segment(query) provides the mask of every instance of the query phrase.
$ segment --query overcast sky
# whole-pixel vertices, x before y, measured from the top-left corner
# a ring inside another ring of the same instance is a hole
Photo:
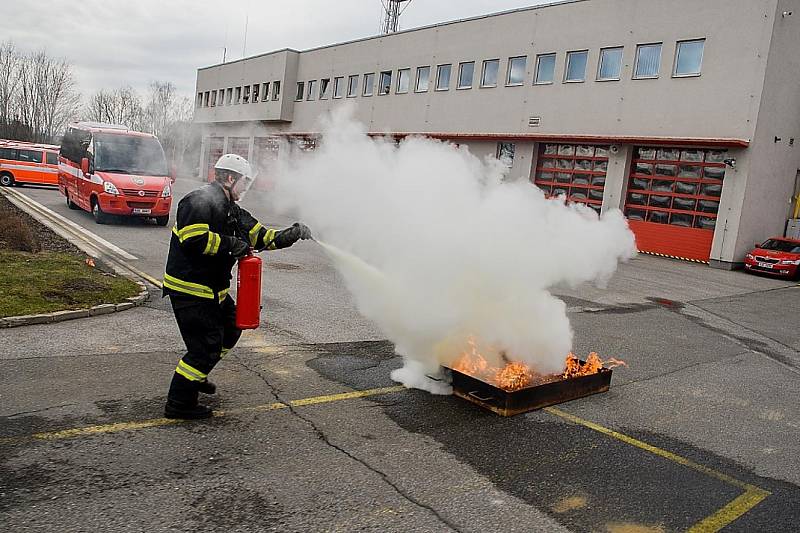
[[[73,64],[80,91],[86,96],[101,88],[115,88],[127,85],[144,90],[151,80],[172,81],[183,94],[193,95],[197,68],[221,62],[225,46],[228,60],[242,58],[244,49],[245,20],[247,24],[246,56],[288,47],[300,50],[378,34],[383,10],[380,0],[119,0],[0,0],[4,4],[1,40],[11,39],[24,51],[44,48],[52,55],[65,57]],[[412,0],[401,18],[401,29],[405,29],[547,2],[551,0]]]

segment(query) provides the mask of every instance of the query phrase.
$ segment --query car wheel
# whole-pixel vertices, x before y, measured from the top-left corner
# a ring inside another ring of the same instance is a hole
[[[79,206],[72,201],[69,195],[69,193],[65,193],[66,199],[66,204],[70,210],[75,210],[79,209]]]
[[[93,200],[92,205],[92,214],[97,224],[107,224],[109,221],[109,215],[103,212],[97,200]]]
[[[169,217],[168,215],[166,216],[156,217],[156,223],[160,226],[167,226],[167,225],[169,221]]]
[[[13,175],[9,173],[3,173],[1,174],[0,175],[0,185],[7,187],[12,186],[16,183],[15,182]]]

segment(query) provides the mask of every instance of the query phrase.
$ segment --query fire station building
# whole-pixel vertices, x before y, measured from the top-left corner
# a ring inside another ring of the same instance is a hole
[[[446,23],[302,51],[286,49],[198,69],[195,122],[203,126],[202,177],[206,176],[218,156],[227,151],[244,155],[266,170],[282,137],[303,148],[313,148],[319,118],[349,101],[356,103],[356,118],[377,134],[423,134],[465,145],[477,156],[499,157],[509,165],[509,179],[526,179],[546,192],[602,210],[620,207],[628,218],[641,251],[700,261],[725,269],[739,264],[754,242],[786,233],[788,219],[798,218],[796,198],[800,190],[800,0],[673,0],[666,2],[631,0],[572,0]]]

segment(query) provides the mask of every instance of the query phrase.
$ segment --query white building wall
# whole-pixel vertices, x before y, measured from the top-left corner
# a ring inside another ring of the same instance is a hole
[[[727,170],[711,254],[712,264],[735,264],[756,240],[783,233],[800,158],[800,0],[673,0],[669,2],[634,0],[579,0],[444,24],[301,52],[285,50],[198,71],[198,92],[280,79],[282,86],[281,101],[197,109],[195,121],[208,125],[206,135],[223,137],[318,132],[320,117],[351,102],[357,119],[375,133],[439,133],[469,147],[478,157],[495,156],[500,139],[516,143],[516,155],[508,179],[530,179],[540,140],[615,143],[620,150],[610,155],[603,209],[623,207],[634,146],[677,139],[687,145],[708,146],[721,139],[738,163]],[[685,78],[672,77],[677,40],[706,39],[701,76]],[[662,41],[661,73],[657,79],[632,80],[637,45]],[[624,46],[622,75],[620,81],[596,81],[601,47]],[[567,51],[589,49],[585,83],[563,83]],[[331,79],[330,98],[294,101],[297,81]],[[554,84],[533,85],[537,54],[557,53]],[[505,87],[509,57],[527,56],[527,71],[523,86]],[[358,97],[333,99],[333,78],[359,75]],[[480,88],[482,62],[488,59],[500,59],[498,87]],[[472,90],[457,90],[458,67],[463,60],[476,62]],[[431,66],[430,88],[425,93],[414,93],[416,67]],[[449,91],[434,91],[438,64],[452,64]],[[409,93],[396,95],[397,70],[411,69]],[[380,71],[392,71],[392,88],[389,95],[377,95]],[[374,96],[362,96],[364,73],[375,74]],[[540,126],[530,128],[529,117],[541,117]]]
[[[746,159],[747,177],[745,183],[736,191],[742,194],[736,201],[741,204],[735,240],[731,239],[721,254],[723,260],[735,261],[750,249],[755,242],[761,242],[770,236],[783,236],[787,220],[791,213],[795,182],[800,166],[800,0],[780,0],[775,12],[770,14],[770,21],[775,24],[769,50],[769,57],[764,88],[760,102],[756,131]],[[783,16],[784,12],[791,12],[792,16]]]
[[[670,2],[646,2],[627,0],[590,0],[476,19],[304,52],[297,72],[300,81],[355,74],[391,70],[395,76],[398,68],[412,68],[447,63],[453,65],[453,78],[457,77],[459,61],[476,61],[476,78],[480,77],[482,60],[500,58],[500,76],[504,79],[509,56],[528,56],[528,70],[524,86],[516,87],[479,88],[477,78],[472,90],[455,90],[455,78],[449,91],[365,97],[359,95],[357,118],[367,123],[371,131],[518,133],[589,135],[752,138],[757,108],[750,97],[760,91],[767,54],[754,54],[771,30],[770,19],[763,15],[774,12],[776,0],[674,0]],[[672,78],[676,40],[707,38],[702,76],[693,78]],[[661,77],[654,80],[631,80],[637,44],[663,41]],[[291,129],[304,132],[316,130],[317,117],[341,104],[339,100],[297,102]],[[600,47],[624,46],[624,66],[621,81],[595,82]],[[562,83],[567,51],[590,49],[586,83]],[[557,52],[555,84],[532,86],[536,55]],[[543,125],[534,129],[527,126],[529,116],[541,116]]]

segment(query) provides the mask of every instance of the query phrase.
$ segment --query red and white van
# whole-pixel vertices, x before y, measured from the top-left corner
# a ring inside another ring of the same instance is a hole
[[[58,153],[59,147],[54,145],[29,143],[25,142],[0,139],[0,185],[5,186],[32,184],[58,185]]]
[[[58,187],[70,208],[90,211],[98,224],[108,223],[110,215],[155,218],[158,224],[164,226],[168,225],[172,196],[172,185],[174,178],[168,170],[163,150],[155,135],[130,130],[124,126],[84,122],[69,125],[63,140],[59,155]]]

